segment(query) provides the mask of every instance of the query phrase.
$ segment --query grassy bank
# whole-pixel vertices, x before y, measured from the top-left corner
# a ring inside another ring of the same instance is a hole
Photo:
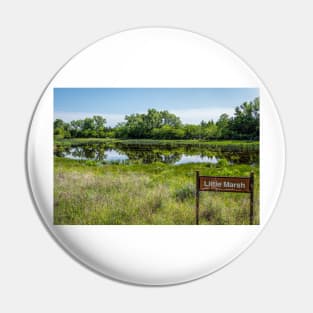
[[[187,140],[169,140],[147,139],[127,139],[105,138],[73,138],[69,139],[55,139],[55,144],[76,144],[99,143],[112,143],[135,144],[141,144],[162,145],[175,144],[190,145],[194,144],[213,145],[225,146],[234,145],[257,146],[259,145],[259,141],[234,140],[203,140],[199,139],[197,140],[193,139]]]
[[[55,157],[54,168],[54,224],[178,224],[195,224],[195,171],[200,170],[201,175],[238,176],[249,176],[251,170],[255,171],[255,215],[254,224],[259,224],[259,167],[244,165],[228,165],[223,159],[217,164],[207,164],[203,163],[172,165],[160,163],[144,164],[102,164],[91,161],[78,161]],[[202,192],[200,198],[200,224],[249,224],[249,194]],[[70,143],[87,142],[91,139],[72,139]],[[101,141],[105,139],[92,139],[93,143]],[[157,141],[158,146],[167,140]],[[185,140],[176,142],[191,142]]]

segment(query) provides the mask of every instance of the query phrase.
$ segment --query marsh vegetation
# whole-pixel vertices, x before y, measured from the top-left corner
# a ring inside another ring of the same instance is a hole
[[[259,102],[257,97],[253,102],[243,104],[236,108],[233,118],[223,113],[217,121],[203,121],[198,125],[182,124],[180,118],[168,112],[149,109],[147,113],[125,116],[125,122],[118,124],[114,127],[107,127],[105,118],[97,116],[67,123],[59,119],[54,121],[54,224],[71,224],[142,225],[146,224],[163,225],[184,225],[195,224],[195,172],[200,171],[201,175],[216,176],[249,176],[252,170],[255,174],[254,197],[255,211],[253,224],[259,224]],[[202,192],[200,199],[200,224],[222,225],[249,224],[249,196],[244,194],[209,192]]]
[[[259,173],[258,143],[230,142],[211,143],[193,143],[169,142],[157,143],[137,142],[108,141],[102,140],[98,142],[85,140],[79,142],[73,141],[58,142],[55,148],[54,179],[54,224],[195,224],[195,171],[199,170],[202,175],[241,176],[249,176],[250,171],[254,171],[256,176],[255,193],[255,217],[254,224],[259,224],[259,185],[258,181]],[[249,224],[249,197],[245,194],[202,192],[200,199],[200,224]]]

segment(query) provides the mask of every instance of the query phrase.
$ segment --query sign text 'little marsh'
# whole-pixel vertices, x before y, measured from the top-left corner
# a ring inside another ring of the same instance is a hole
[[[250,179],[247,177],[222,177],[204,176],[200,176],[199,179],[200,179],[199,190],[202,191],[212,191],[235,192],[242,192],[247,193],[251,192],[250,187]]]

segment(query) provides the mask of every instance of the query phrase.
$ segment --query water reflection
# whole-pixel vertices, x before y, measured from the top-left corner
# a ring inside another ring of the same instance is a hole
[[[179,165],[177,164],[195,163],[211,163],[215,164],[218,163],[218,159],[215,156],[211,157],[196,155],[187,155],[183,154],[180,159],[180,160],[175,163],[175,164]]]
[[[246,150],[241,148],[225,146],[214,149],[206,147],[193,145],[170,145],[166,146],[162,145],[142,145],[130,144],[126,145],[119,143],[111,144],[95,143],[93,144],[86,144],[67,146],[57,145],[55,148],[55,155],[61,157],[80,160],[92,160],[104,162],[116,162],[120,163],[131,162],[135,162],[147,164],[156,162],[160,162],[170,164],[203,163],[210,163],[215,164],[221,159],[226,159],[229,163],[240,164],[257,164],[259,161],[259,150]]]

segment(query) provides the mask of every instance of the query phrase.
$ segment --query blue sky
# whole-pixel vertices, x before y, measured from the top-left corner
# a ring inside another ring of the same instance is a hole
[[[146,112],[148,108],[154,108],[158,110],[167,110],[179,116],[184,123],[199,123],[203,120],[217,120],[222,113],[233,115],[235,107],[246,101],[252,101],[255,97],[259,96],[259,89],[255,88],[54,88],[54,117],[62,119],[67,122],[76,119],[80,119],[96,115],[101,115],[105,117],[109,126],[114,126],[115,124],[124,120],[124,116],[134,113],[142,113]]]

